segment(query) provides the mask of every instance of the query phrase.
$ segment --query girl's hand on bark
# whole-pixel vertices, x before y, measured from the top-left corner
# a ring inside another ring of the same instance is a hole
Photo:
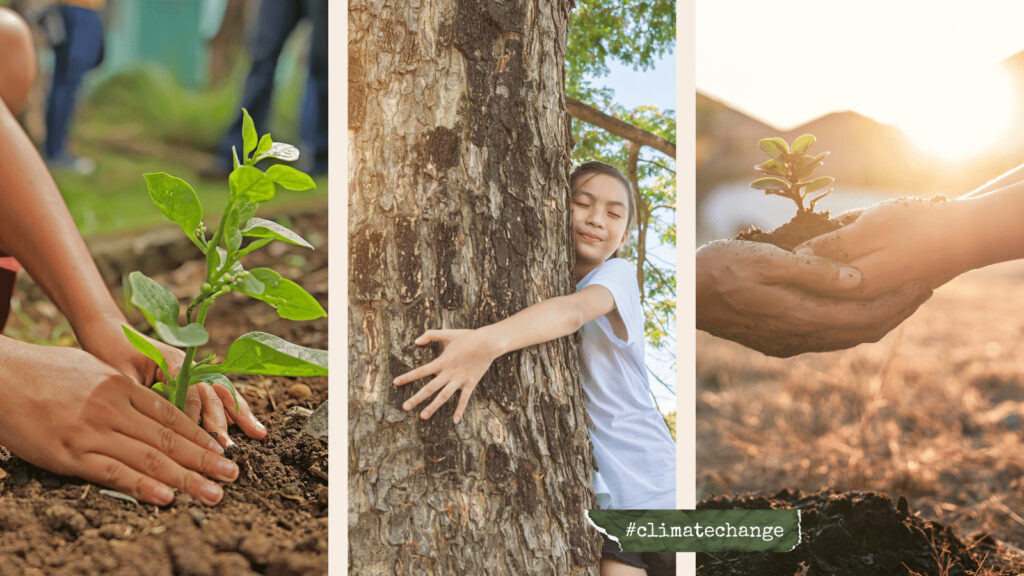
[[[219,485],[203,476],[226,482],[234,481],[238,474],[237,465],[221,456],[222,452],[213,439],[169,402],[86,352],[72,348],[35,346],[6,339],[0,362],[5,377],[0,382],[0,442],[26,461],[59,474],[79,477],[114,489],[149,503],[165,505],[174,499],[172,488],[187,492],[206,505],[218,504],[223,494]]]
[[[915,198],[885,201],[866,210],[850,224],[836,231],[812,239],[795,248],[795,252],[849,263],[861,271],[864,280],[855,288],[841,291],[841,297],[864,299],[875,298],[914,281],[921,282],[934,289],[970,268],[967,244],[959,235],[960,228],[956,223],[957,202],[931,202]]]
[[[434,342],[444,343],[444,350],[441,355],[429,363],[395,378],[392,384],[400,386],[431,375],[436,376],[403,404],[403,410],[410,411],[436,392],[435,398],[420,414],[421,419],[428,419],[459,390],[459,400],[452,419],[456,423],[460,422],[474,388],[499,354],[491,341],[476,330],[429,330],[414,341],[419,346]]]
[[[915,311],[931,295],[928,287],[921,284],[910,284],[873,300],[863,301],[834,299],[811,293],[832,293],[852,290],[860,283],[860,273],[855,269],[828,259],[812,255],[798,255],[767,244],[733,240],[722,240],[705,245],[697,251],[697,328],[740,343],[772,356],[786,357],[806,352],[837,350],[878,340]]]

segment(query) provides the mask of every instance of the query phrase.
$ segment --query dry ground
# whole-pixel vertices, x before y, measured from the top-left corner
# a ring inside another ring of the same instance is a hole
[[[950,526],[965,540],[988,532],[1012,551],[1024,544],[1024,262],[1013,262],[973,272],[944,285],[915,315],[879,342],[833,353],[809,354],[786,360],[771,358],[699,331],[697,335],[697,499],[712,495],[751,492],[773,493],[783,488],[813,491],[828,485],[840,490],[874,490],[908,498],[911,510]]]

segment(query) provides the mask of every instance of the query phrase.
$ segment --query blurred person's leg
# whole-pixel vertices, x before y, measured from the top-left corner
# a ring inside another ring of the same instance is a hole
[[[312,155],[310,171],[313,175],[326,174],[328,165],[328,132],[327,117],[328,95],[327,68],[328,70],[327,0],[305,0],[305,9],[312,22],[312,35],[309,56],[309,71],[302,109],[300,130],[302,138]]]
[[[249,51],[252,61],[245,83],[239,107],[247,110],[258,129],[265,131],[271,107],[277,63],[285,42],[302,17],[301,0],[262,0],[259,6],[254,27],[249,39]],[[221,139],[213,170],[207,171],[209,176],[215,176],[214,172],[229,172],[232,167],[232,147],[237,148],[242,155],[241,123],[242,119],[240,111]]]
[[[72,164],[73,160],[66,147],[71,122],[73,117],[77,92],[85,74],[100,62],[103,52],[103,30],[100,15],[97,11],[75,6],[60,5],[59,9],[64,21],[66,34],[64,43],[54,47],[55,59],[51,88],[47,102],[46,117],[47,132],[44,148],[47,161]]]

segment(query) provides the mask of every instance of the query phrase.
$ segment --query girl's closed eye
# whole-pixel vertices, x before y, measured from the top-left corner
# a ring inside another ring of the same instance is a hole
[[[613,218],[618,219],[624,217],[620,214],[615,212],[609,212],[608,215]]]

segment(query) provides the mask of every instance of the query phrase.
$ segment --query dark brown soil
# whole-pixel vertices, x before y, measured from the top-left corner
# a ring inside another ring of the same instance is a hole
[[[790,251],[800,244],[810,239],[833,231],[842,227],[841,223],[830,218],[828,211],[821,212],[801,211],[790,221],[771,232],[766,232],[755,226],[736,236],[736,240],[744,240],[772,244],[784,249]]]
[[[1002,575],[1017,574],[1020,567],[997,561],[995,540],[983,534],[970,541],[963,541],[947,527],[911,513],[908,502],[902,496],[896,504],[888,495],[876,493],[822,491],[811,494],[784,490],[772,496],[756,495],[707,498],[698,505],[698,509],[769,509],[796,508],[801,510],[801,543],[793,551],[785,553],[730,553],[697,555],[698,574],[705,576],[735,576],[755,574],[762,576],[827,575],[875,576],[920,575],[935,576]]]
[[[239,480],[224,486],[223,502],[211,509],[180,493],[170,506],[137,505],[100,494],[100,487],[76,479],[60,477],[26,463],[0,447],[0,576],[58,574],[89,575],[121,574],[178,575],[327,574],[328,441],[300,433],[306,418],[289,410],[297,406],[313,409],[327,398],[327,378],[300,379],[235,376],[233,382],[269,431],[265,441],[248,440],[235,426],[228,431],[238,446],[228,453],[240,466]],[[211,349],[223,353],[234,337],[251,330],[266,331],[307,347],[327,348],[327,319],[308,322],[283,321],[265,304],[243,298],[226,297],[212,308],[207,324],[211,334]],[[319,245],[314,252],[297,248],[269,248],[249,256],[246,267],[269,266],[296,280],[325,304],[327,288],[327,213],[293,220],[291,227]],[[188,262],[168,274],[143,270],[177,292],[202,281],[200,265]],[[26,311],[35,310],[31,301],[23,303]]]

